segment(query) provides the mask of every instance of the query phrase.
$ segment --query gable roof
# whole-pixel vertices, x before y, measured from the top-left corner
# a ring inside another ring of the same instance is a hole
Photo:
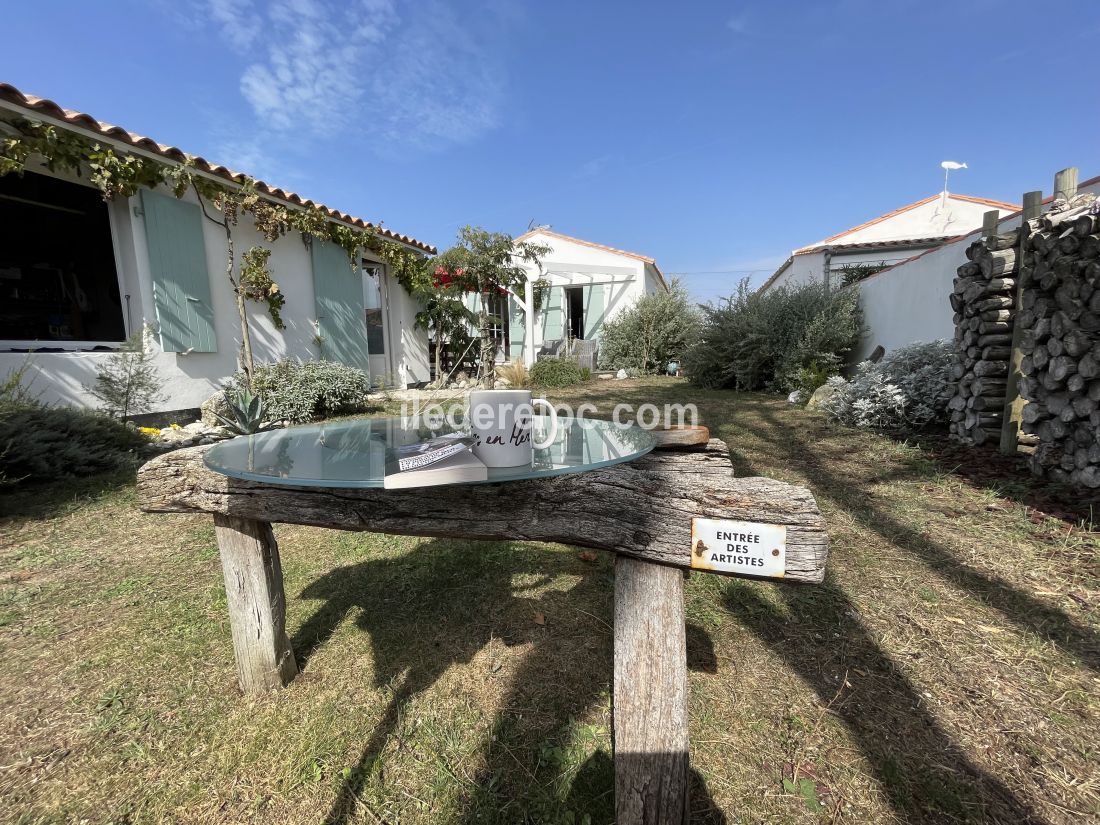
[[[525,241],[538,234],[546,235],[600,250],[642,261],[652,266],[662,284],[667,290],[668,286],[663,274],[657,265],[654,258],[640,254],[585,240],[571,236],[545,228],[537,227],[526,232],[513,240],[517,243]]]
[[[199,171],[236,183],[242,183],[247,176],[224,166],[212,164],[200,156],[191,155],[176,147],[159,143],[148,137],[128,131],[118,126],[98,121],[89,114],[64,108],[51,100],[25,94],[10,84],[0,82],[0,100],[32,114],[56,120],[67,127],[88,132],[179,163],[190,160]],[[302,197],[295,193],[272,186],[260,180],[254,180],[256,191],[275,199],[297,206],[319,208],[331,219],[364,229],[373,230],[377,235],[429,254],[435,254],[437,250],[434,246],[360,218],[355,217]]]
[[[833,235],[813,244],[796,249],[793,254],[802,254],[818,251],[845,237],[891,219],[922,206],[935,202],[941,197],[941,192],[903,206],[865,222]],[[1020,205],[971,196],[957,194],[948,192],[948,199],[983,205],[1009,212],[1019,211]]]
[[[936,251],[942,247],[965,241],[979,233],[982,229],[976,229],[947,239],[944,243],[933,248],[922,251],[912,256],[899,261],[867,277],[863,281],[872,279],[903,265]],[[1100,184],[1100,175],[1078,183],[1078,193],[1088,187]],[[1022,206],[1012,213],[1001,217],[998,222],[998,231],[1001,223],[1019,216],[1022,211]],[[1046,205],[1051,203],[1054,199],[1053,195],[1047,195],[1041,199],[1041,204]],[[769,282],[777,277],[773,275]],[[787,264],[792,260],[788,259]]]
[[[793,262],[796,256],[826,251],[838,251],[851,252],[857,250],[884,248],[914,248],[929,247],[936,248],[963,235],[947,235],[917,238],[900,238],[891,240],[843,242],[847,238],[867,228],[881,223],[915,209],[934,202],[941,197],[941,192],[906,205],[812,244],[796,249],[759,288],[758,292],[766,291]],[[1018,213],[1022,206],[994,200],[948,192],[948,199],[981,205],[1011,213]],[[921,254],[932,250],[926,249]]]

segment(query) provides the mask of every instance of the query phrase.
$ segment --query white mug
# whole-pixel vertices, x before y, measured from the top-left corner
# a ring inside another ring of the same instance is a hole
[[[515,467],[531,464],[534,447],[544,448],[553,442],[557,427],[556,409],[544,398],[532,399],[532,392],[524,390],[478,390],[470,393],[469,419],[472,433],[477,439],[472,451],[488,467]],[[535,443],[533,439],[532,417],[535,405],[541,405],[547,410],[551,419],[550,432],[545,442]]]

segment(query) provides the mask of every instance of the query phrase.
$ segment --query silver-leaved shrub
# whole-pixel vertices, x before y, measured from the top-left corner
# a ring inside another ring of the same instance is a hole
[[[953,348],[948,341],[938,341],[911,344],[888,353],[877,363],[866,361],[859,365],[851,381],[838,377],[830,378],[827,384],[835,391],[819,405],[821,409],[845,425],[879,429],[917,429],[946,418],[947,404],[950,399],[950,369],[953,362]]]
[[[288,420],[293,423],[301,423],[362,412],[370,408],[366,397],[370,391],[370,379],[364,371],[336,362],[322,360],[301,362],[286,359],[267,365],[258,365],[254,371],[250,390],[261,397],[271,420]],[[243,374],[239,374],[231,382],[230,389],[249,388],[249,383]]]

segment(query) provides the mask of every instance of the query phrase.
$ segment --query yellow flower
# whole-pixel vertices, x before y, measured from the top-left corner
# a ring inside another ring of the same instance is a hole
[[[139,431],[144,434],[149,435],[160,435],[160,429],[155,427],[138,427]]]
[[[170,428],[174,430],[179,430],[183,428],[177,423],[170,423]]]

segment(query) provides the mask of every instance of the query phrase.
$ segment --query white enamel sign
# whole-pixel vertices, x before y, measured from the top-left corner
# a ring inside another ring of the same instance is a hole
[[[692,518],[691,568],[763,577],[783,578],[785,570],[786,526],[778,525],[700,518]]]

